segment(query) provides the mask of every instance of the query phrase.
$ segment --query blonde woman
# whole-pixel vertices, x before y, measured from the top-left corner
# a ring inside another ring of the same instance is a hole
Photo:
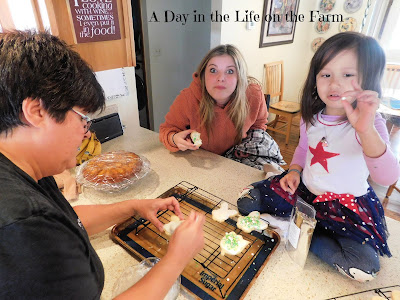
[[[257,81],[247,75],[247,67],[242,55],[235,46],[227,44],[218,46],[208,52],[201,62],[197,70],[193,75],[193,80],[189,87],[181,91],[165,117],[166,121],[160,125],[160,141],[172,152],[191,150],[197,150],[201,146],[193,144],[190,138],[190,132],[199,131],[202,142],[201,148],[217,154],[223,154],[232,147],[240,143],[242,139],[246,137],[246,132],[250,129],[266,129],[268,113],[262,90]]]

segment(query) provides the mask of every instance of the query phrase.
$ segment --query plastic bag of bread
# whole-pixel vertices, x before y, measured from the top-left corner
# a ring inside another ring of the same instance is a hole
[[[287,239],[285,244],[285,248],[289,255],[293,260],[296,263],[302,268],[304,267],[308,254],[311,241],[315,227],[317,222],[315,218],[316,212],[314,208],[299,197],[297,197],[297,201],[293,208],[290,220]]]
[[[132,152],[124,151],[112,151],[99,155],[77,167],[77,171],[76,176],[77,182],[81,184],[85,187],[93,188],[97,190],[109,192],[119,191],[129,187],[135,182],[147,175],[150,170],[150,163],[147,159]]]

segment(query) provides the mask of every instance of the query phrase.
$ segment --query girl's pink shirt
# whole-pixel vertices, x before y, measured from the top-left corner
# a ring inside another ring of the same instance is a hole
[[[364,158],[370,173],[370,175],[373,181],[381,185],[387,186],[392,184],[397,181],[400,176],[400,167],[396,157],[393,153],[390,147],[389,135],[387,131],[386,122],[379,113],[376,113],[375,120],[375,127],[383,140],[387,146],[386,150],[380,157],[374,158],[369,157],[364,154]],[[292,160],[290,165],[296,164],[304,168],[305,164],[308,147],[308,139],[306,131],[306,125],[301,118],[300,125],[300,139]],[[330,122],[334,122],[339,120],[341,116],[322,115],[323,119]]]

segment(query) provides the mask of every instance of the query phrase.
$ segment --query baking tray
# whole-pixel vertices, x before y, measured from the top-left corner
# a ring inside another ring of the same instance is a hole
[[[181,284],[196,297],[203,299],[242,299],[251,287],[253,280],[257,277],[280,242],[280,236],[274,231],[268,228],[261,233],[254,231],[250,234],[244,232],[236,227],[237,217],[230,218],[224,222],[220,223],[212,219],[211,213],[214,208],[218,208],[223,200],[187,182],[182,182],[160,195],[160,199],[173,196],[180,202],[180,210],[187,217],[192,209],[204,213],[207,218],[204,227],[205,247],[192,260],[186,267],[181,275]],[[155,256],[161,258],[166,254],[169,237],[164,233],[160,233],[153,224],[144,219],[135,216],[113,227],[111,234],[112,239],[134,254],[139,259]],[[246,248],[239,254],[235,256],[227,254],[220,256],[220,241],[226,232],[232,231],[242,235],[245,240],[250,242]],[[173,212],[166,210],[158,213],[159,220],[163,223],[168,223]],[[238,209],[233,205],[228,203],[229,209]]]

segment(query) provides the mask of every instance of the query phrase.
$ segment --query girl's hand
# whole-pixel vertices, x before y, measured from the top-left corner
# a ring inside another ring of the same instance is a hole
[[[183,215],[180,209],[179,203],[175,197],[169,197],[164,199],[160,198],[154,199],[138,200],[135,206],[135,211],[143,218],[149,221],[156,226],[161,233],[163,230],[163,224],[158,220],[157,215],[158,211],[167,209],[174,212],[180,219],[183,219]]]
[[[290,172],[280,179],[280,184],[283,190],[291,194],[294,194],[300,182],[300,175],[296,172],[292,171],[294,172]]]
[[[380,100],[377,92],[369,90],[362,90],[359,84],[353,79],[352,84],[354,88],[354,91],[348,91],[342,94],[342,97],[346,97],[346,100],[341,100],[348,119],[350,123],[354,128],[358,134],[362,134],[367,132],[374,128],[374,124],[375,118],[375,114],[379,106]],[[357,107],[354,109],[351,105],[355,98],[357,102]]]
[[[194,145],[190,137],[190,133],[194,131],[196,131],[192,129],[188,129],[190,130],[186,130],[173,134],[171,138],[173,143],[177,146],[179,150],[183,151],[190,150],[198,150],[200,146],[198,145]]]

